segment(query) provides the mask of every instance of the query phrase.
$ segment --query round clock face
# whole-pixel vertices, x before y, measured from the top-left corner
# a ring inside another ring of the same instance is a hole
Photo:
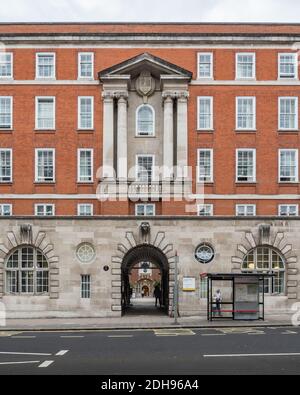
[[[201,244],[196,250],[195,256],[198,261],[205,264],[210,263],[214,258],[215,253],[213,248],[209,245],[205,244]]]

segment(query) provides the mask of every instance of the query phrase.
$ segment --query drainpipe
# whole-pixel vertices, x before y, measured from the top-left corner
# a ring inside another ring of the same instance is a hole
[[[178,269],[179,257],[176,250],[175,259],[175,272],[174,291],[174,299],[173,303],[174,309],[174,325],[178,325]]]

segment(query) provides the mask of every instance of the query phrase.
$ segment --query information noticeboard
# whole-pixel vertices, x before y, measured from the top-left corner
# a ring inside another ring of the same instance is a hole
[[[184,278],[183,279],[183,291],[186,292],[195,292],[196,290],[196,278],[186,277]]]

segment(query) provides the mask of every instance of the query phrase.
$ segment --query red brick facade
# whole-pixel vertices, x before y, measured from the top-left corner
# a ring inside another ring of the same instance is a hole
[[[0,148],[13,148],[13,183],[0,183],[0,203],[13,204],[13,215],[34,215],[34,203],[55,203],[55,214],[59,216],[77,215],[77,203],[94,203],[94,215],[135,215],[135,205],[131,202],[100,203],[97,199],[91,199],[97,188],[96,170],[102,165],[103,139],[103,111],[102,86],[97,78],[98,72],[146,52],[192,72],[193,78],[189,86],[188,115],[188,151],[189,165],[197,169],[197,148],[209,148],[214,150],[214,181],[205,187],[205,193],[210,196],[205,203],[214,205],[214,216],[234,216],[236,204],[256,204],[256,215],[273,216],[278,215],[278,204],[300,204],[299,183],[279,184],[278,179],[278,149],[300,149],[299,131],[284,132],[278,131],[278,97],[300,97],[300,84],[298,80],[293,83],[278,82],[278,53],[295,52],[291,45],[300,34],[300,25],[182,25],[178,24],[114,25],[105,24],[67,25],[4,25],[0,26],[0,38],[7,46],[6,51],[13,53],[13,81],[7,82],[0,79],[0,96],[13,96],[13,130],[0,132]],[[53,48],[48,44],[45,50],[41,37],[51,41],[49,34],[129,34],[138,35],[155,33],[161,36],[160,48],[152,44],[143,43],[141,37],[137,48],[127,44],[95,46],[91,44],[82,46],[77,42],[60,47],[53,43]],[[36,148],[54,148],[56,153],[56,179],[54,184],[37,184],[34,177],[35,161],[34,152]],[[35,100],[36,96],[54,96],[56,100],[56,131],[35,131]],[[256,96],[256,131],[236,132],[236,100],[238,96]],[[256,149],[256,182],[252,184],[236,183],[236,151],[239,147]],[[39,52],[52,52],[56,54],[56,81],[42,84],[35,83],[35,55]],[[248,84],[235,82],[236,56],[237,52],[254,52],[256,56],[256,81]],[[92,148],[94,152],[94,184],[77,184],[77,152],[78,148]],[[197,100],[198,96],[209,96],[214,98],[214,132],[197,132]],[[78,131],[77,121],[78,111],[78,96],[94,96],[94,131]],[[95,83],[77,84],[78,72],[78,52],[94,52],[94,69]],[[213,53],[214,83],[197,82],[197,55],[200,51]],[[187,215],[184,202],[157,202],[156,215]],[[193,35],[211,36],[205,46],[192,45]],[[186,43],[166,43],[165,34],[184,36]],[[233,37],[232,44],[217,46],[213,36]],[[254,37],[252,42],[239,44],[234,39],[236,37]],[[8,39],[19,35],[32,40],[29,47],[21,36],[16,44]],[[48,199],[39,199],[36,195],[49,195]],[[278,36],[284,37],[285,42],[280,42]],[[196,189],[196,179],[194,174],[194,193]],[[241,198],[242,195],[249,195],[249,199]],[[259,45],[257,39],[263,40]]]

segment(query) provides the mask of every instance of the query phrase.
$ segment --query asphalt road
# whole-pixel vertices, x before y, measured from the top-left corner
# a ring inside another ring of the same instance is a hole
[[[7,333],[0,333],[0,375],[6,374],[11,375],[17,374],[70,375],[182,375],[191,374],[195,375],[218,374],[253,374],[257,375],[266,374],[278,375],[283,374],[300,374],[300,328],[229,328],[225,329],[181,330],[120,331],[45,333],[14,333],[7,336]]]

